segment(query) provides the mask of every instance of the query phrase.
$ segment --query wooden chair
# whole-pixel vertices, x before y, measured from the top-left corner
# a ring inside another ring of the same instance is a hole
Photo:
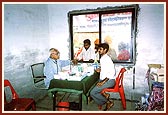
[[[108,92],[118,92],[120,95],[123,108],[124,109],[126,109],[126,102],[124,90],[123,83],[124,72],[127,70],[125,68],[121,68],[121,69],[115,81],[116,83],[114,87],[112,88],[106,88],[101,91],[101,94]]]
[[[14,89],[9,80],[5,79],[4,82],[4,89],[5,87],[8,88],[8,86],[10,90],[12,95],[12,98],[9,103],[6,99],[7,93],[5,93],[5,88],[4,91],[4,111],[27,111],[31,109],[34,111],[36,110],[35,100],[31,98],[20,98],[19,96]]]

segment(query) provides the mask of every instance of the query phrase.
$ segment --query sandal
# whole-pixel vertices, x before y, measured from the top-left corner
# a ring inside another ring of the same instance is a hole
[[[113,105],[114,107],[114,102],[112,101],[108,101],[106,104],[106,108],[103,110],[105,111],[109,110]]]

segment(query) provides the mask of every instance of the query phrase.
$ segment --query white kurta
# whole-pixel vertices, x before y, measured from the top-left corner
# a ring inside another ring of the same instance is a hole
[[[93,49],[92,50],[90,46],[87,51],[85,48],[83,48],[81,53],[78,55],[77,59],[79,60],[83,59],[83,61],[90,61],[88,60],[93,59],[94,61],[95,57],[95,51]]]
[[[115,73],[115,69],[114,64],[110,57],[106,54],[104,55],[100,58],[100,64],[101,68],[100,77],[101,80],[105,79],[106,77],[110,79],[115,79],[115,75],[114,77]]]

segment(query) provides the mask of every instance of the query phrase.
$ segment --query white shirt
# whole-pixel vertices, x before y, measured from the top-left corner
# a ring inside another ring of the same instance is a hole
[[[115,79],[115,75],[114,77],[115,73],[115,71],[114,64],[111,58],[106,54],[104,55],[100,58],[100,67],[101,65],[100,78],[102,80],[106,78],[106,77],[110,79]]]
[[[91,47],[90,47],[86,50],[84,47],[81,52],[78,56],[77,59],[79,60],[83,59],[83,61],[90,61],[88,60],[93,59],[94,61],[95,57],[95,52],[92,48],[91,50]]]

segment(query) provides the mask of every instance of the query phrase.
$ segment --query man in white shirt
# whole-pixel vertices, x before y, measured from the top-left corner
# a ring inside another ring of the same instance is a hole
[[[84,46],[80,54],[78,55],[77,60],[80,61],[89,61],[93,62],[95,58],[95,53],[94,49],[93,49],[89,46],[91,46],[91,41],[88,39],[86,39],[83,41],[84,45]]]
[[[115,84],[115,70],[114,65],[112,60],[107,54],[107,53],[109,49],[109,45],[106,43],[102,43],[100,44],[99,45],[99,54],[101,55],[100,62],[100,67],[102,67],[95,70],[98,72],[100,72],[100,79],[96,86],[94,87],[90,93],[90,95],[98,105],[100,107],[102,107],[102,105],[106,104],[106,108],[103,110],[108,110],[115,104],[111,101],[109,101],[109,94],[107,95],[102,95],[100,92],[105,88],[113,87]]]

